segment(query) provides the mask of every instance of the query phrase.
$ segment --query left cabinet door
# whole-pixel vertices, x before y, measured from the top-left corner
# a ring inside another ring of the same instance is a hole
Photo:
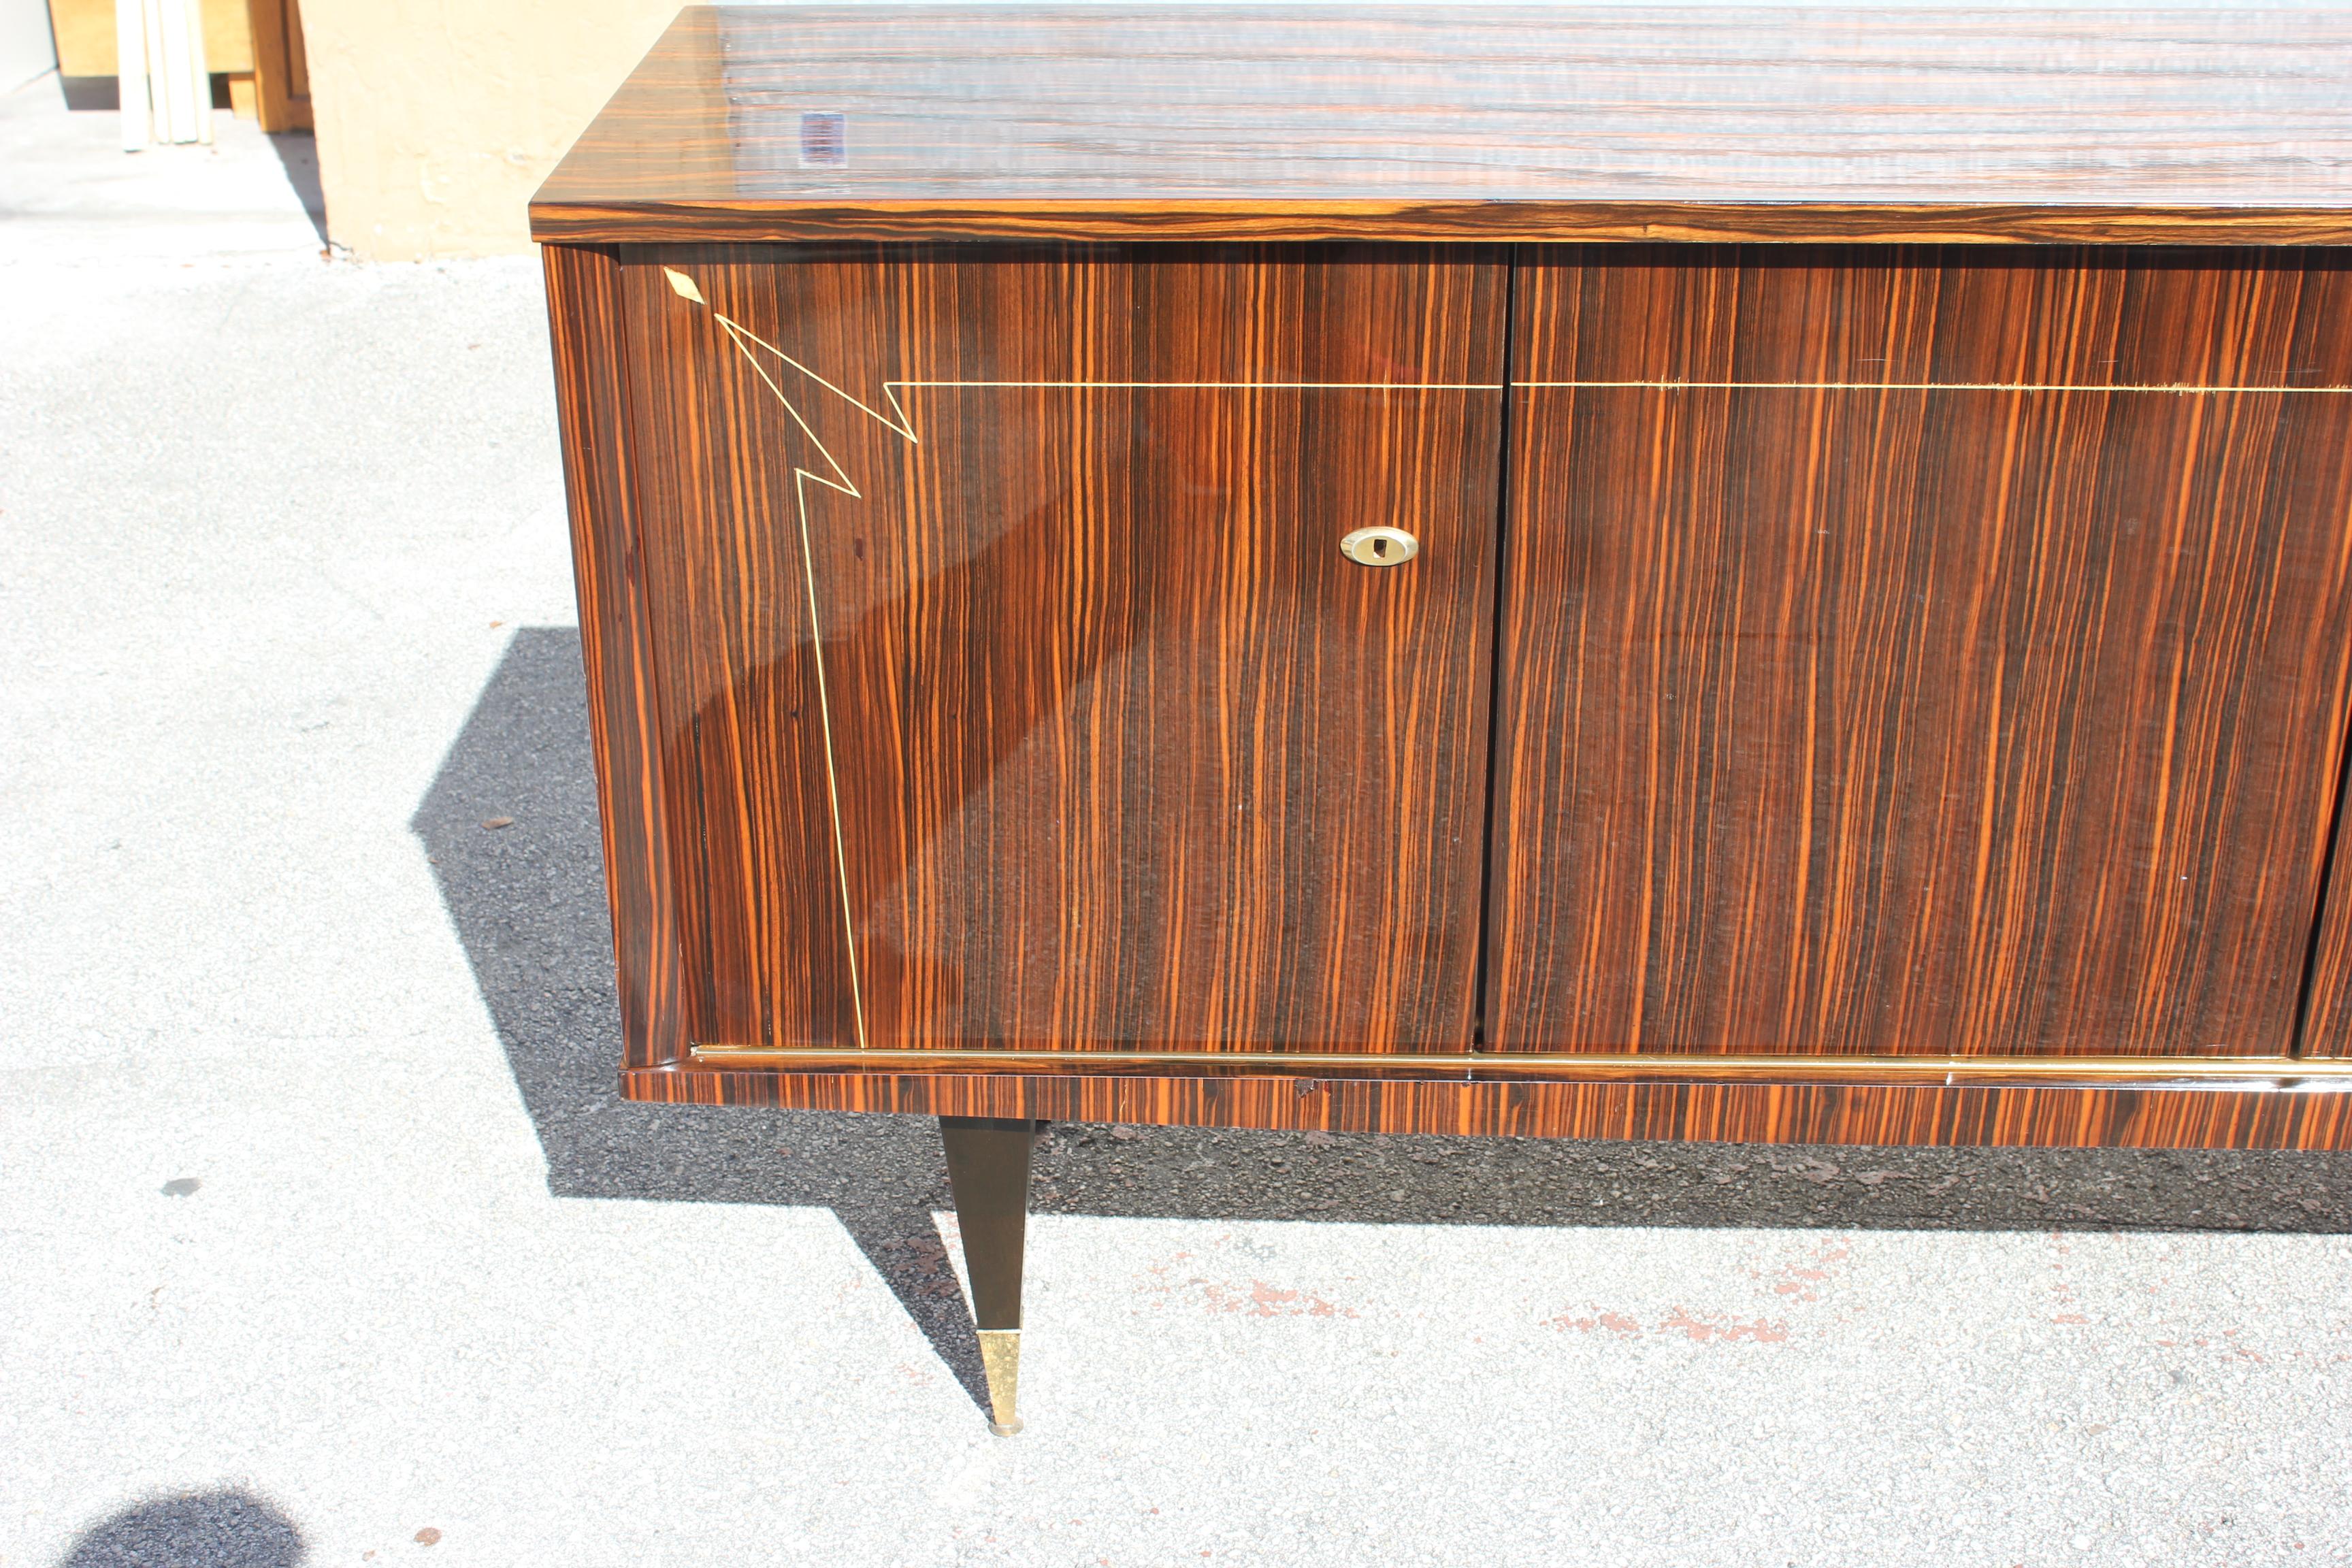
[[[853,247],[650,249],[623,253],[630,430],[687,1043],[772,1046],[1430,1049],[1470,1043],[1481,868],[1505,281],[1498,257],[1456,249]],[[1358,564],[1340,540],[1361,528],[1399,529],[1420,545],[1403,564]]]

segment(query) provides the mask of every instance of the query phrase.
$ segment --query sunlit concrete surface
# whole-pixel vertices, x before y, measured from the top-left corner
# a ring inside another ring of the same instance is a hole
[[[215,113],[215,143],[152,147],[134,153],[122,151],[118,114],[67,111],[53,74],[0,97],[0,261],[37,258],[62,265],[77,259],[189,262],[201,258],[315,254],[323,242],[315,147],[308,133],[270,136],[224,110]]]
[[[218,1564],[2313,1564],[2352,1561],[2352,1163],[2333,1157],[1699,1149],[1057,1128],[1040,1154],[1020,1438],[992,1438],[976,1405],[935,1142],[919,1123],[622,1106],[541,302],[529,260],[378,268],[324,259],[277,152],[257,136],[128,170],[111,124],[15,96],[0,113],[0,1565]]]

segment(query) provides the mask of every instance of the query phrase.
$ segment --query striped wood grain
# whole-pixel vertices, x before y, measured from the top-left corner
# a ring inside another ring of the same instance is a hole
[[[614,935],[625,1064],[635,1067],[676,1059],[686,1048],[675,899],[664,824],[660,731],[649,659],[649,626],[638,547],[617,257],[608,249],[549,246],[543,255],[583,658]]]
[[[2299,1048],[2305,1057],[2337,1058],[2352,1057],[2352,862],[2347,862],[2342,793],[2352,788],[2352,778],[2340,783],[2336,835],[2331,848],[2327,886],[2320,918],[2314,931],[2312,957]],[[2347,743],[2347,773],[2352,775],[2352,743]]]
[[[2352,241],[2352,18],[2340,6],[2231,9],[1624,6],[793,6],[686,10],[575,144],[531,203],[534,235],[569,240],[1003,239],[1836,240],[2301,244]],[[815,149],[804,141],[807,114],[836,116]]]
[[[1196,1126],[1540,1137],[1875,1144],[2341,1149],[2352,1146],[2352,1095],[2193,1089],[2119,1090],[2071,1088],[1889,1088],[1727,1085],[1702,1083],[1559,1084],[1328,1080],[1303,1084],[1296,1079],[975,1075],[789,1074],[654,1069],[625,1072],[624,1089],[630,1099],[676,1104],[782,1105],[845,1110]]]
[[[653,638],[637,562],[629,387],[647,362],[622,347],[621,270],[609,252],[554,247],[547,266],[626,1027],[625,1089],[633,1098],[795,1103],[908,1111],[1593,1136],[1721,1137],[1880,1142],[2133,1143],[2155,1146],[2341,1146],[2336,1094],[2026,1087],[1928,1089],[1823,1085],[1331,1082],[1301,1095],[1297,1079],[1178,1079],[1090,1075],[777,1073],[637,1068],[677,1058],[691,1034],[677,986],[690,969],[673,917],[694,912],[701,889],[668,885],[663,810],[665,727],[651,683]],[[1521,473],[1531,472],[1529,411],[1550,394],[1819,399],[1819,429],[1837,432],[1836,400],[1903,395],[1852,383],[1898,383],[1916,398],[2113,404],[2115,392],[1920,392],[1917,387],[2231,385],[2222,427],[2237,439],[2268,431],[2273,458],[2263,480],[2293,496],[2338,495],[2332,471],[2314,491],[2307,458],[2343,452],[2341,431],[2302,405],[2343,403],[2333,395],[2267,391],[2347,384],[2334,258],[2060,252],[2021,266],[1924,252],[1886,252],[1875,260],[1674,250],[1608,252],[1625,266],[1580,268],[1572,252],[1545,258],[1578,273],[1566,352],[1547,365],[1523,338],[1519,370],[1530,381],[1684,383],[1671,387],[1530,387],[1521,395]],[[2281,732],[2260,700],[2294,704],[2311,684],[2308,667],[2281,680],[2247,679],[2257,711],[2231,718],[2238,745],[2183,752],[2191,786],[2242,797],[2240,809],[2182,810],[2194,833],[2244,822],[2244,801],[2262,793],[2233,760],[2244,752],[2273,761],[2283,809],[2312,793],[2310,763],[2341,740]],[[2347,921],[2337,903],[2318,949],[2307,1043],[2313,1053],[2344,1055],[2341,991]],[[2309,622],[2309,604],[2242,622],[2265,636],[2236,647],[2221,633],[2198,643],[2241,656],[2300,641],[2322,658],[2343,637]],[[2202,936],[2221,922],[2202,915],[2174,923],[2211,975],[2253,949]],[[2222,606],[2251,603],[2229,585],[2248,558],[2242,551],[2206,573]],[[1895,452],[1958,429],[1968,422],[1922,416]],[[2236,1049],[2278,1049],[2274,990],[2255,1039]],[[2178,454],[2193,437],[2177,425],[2156,426],[2154,446]],[[2291,516],[2271,527],[2275,559],[2294,563]],[[1288,374],[1377,377],[1395,367],[1355,364]],[[2332,595],[2328,574],[2283,573]],[[2186,735],[2196,738],[2196,692],[2186,689]],[[2333,798],[2335,762],[2324,759],[2318,792]],[[1295,341],[1274,358],[1297,367],[1307,352]],[[2276,915],[2294,900],[2263,894],[2255,901]],[[2195,402],[2178,394],[2133,393],[2136,400]],[[1543,278],[1528,275],[1530,307],[1538,308]],[[1907,1048],[1857,1037],[1844,1049]],[[2031,429],[2031,412],[2011,409],[2011,428]],[[2039,817],[2062,826],[2080,804]],[[2053,579],[2025,599],[2042,608]],[[2090,486],[2112,499],[2112,475]]]
[[[2352,605],[2352,397],[2314,388],[2352,385],[2352,290],[2336,259],[2063,255],[1984,265],[1955,253],[1555,252],[1520,273],[1498,742],[1490,1041],[1497,1049],[2268,1056],[2289,1049],[2343,746]]]
[[[1132,1042],[1187,1046],[1267,1037],[1383,1049],[1468,1042],[1481,868],[1503,295],[1499,258],[1402,250],[914,251],[854,247],[818,252],[630,252],[623,283],[667,816],[692,1040],[722,1043]],[[1339,536],[1370,522],[1404,525],[1424,542],[1409,567],[1368,571],[1339,554]],[[707,307],[681,299],[664,268],[689,277]],[[799,470],[844,477],[857,494],[796,479]],[[724,336],[717,314],[782,355]]]

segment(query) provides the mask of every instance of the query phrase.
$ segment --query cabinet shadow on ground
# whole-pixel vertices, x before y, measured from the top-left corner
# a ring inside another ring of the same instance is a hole
[[[423,842],[543,1150],[552,1192],[564,1196],[813,1205],[831,1208],[974,1398],[984,1400],[970,1322],[930,1215],[950,1206],[938,1137],[929,1119],[628,1104],[617,1092],[618,1022],[579,640],[572,628],[525,627],[515,636],[410,825]],[[1061,1124],[1040,1141],[1032,1204],[1034,1213],[1403,1224],[1980,1229],[2352,1231],[2352,1154],[2107,1150],[1901,1149],[1570,1142],[1396,1135],[1336,1135]]]

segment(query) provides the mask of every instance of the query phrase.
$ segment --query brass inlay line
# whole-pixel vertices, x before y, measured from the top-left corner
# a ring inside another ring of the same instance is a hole
[[[795,464],[793,472],[802,564],[810,624],[813,666],[815,673],[837,884],[845,917],[845,945],[853,995],[853,1019],[861,1049],[867,1042],[851,893],[847,872],[833,723],[805,493],[805,482],[811,479],[856,499],[864,499],[853,479],[748,346],[753,342],[912,443],[920,443],[895,395],[886,384],[885,393],[899,417],[894,422],[710,307],[691,277],[667,267],[662,270],[675,294],[707,310],[833,471],[832,479]]]
[[[2102,392],[2189,394],[2352,394],[2352,386],[2264,386],[2176,384],[2077,384],[1660,381],[1638,380],[1631,381],[1514,381],[1512,388],[1656,389],[1661,390],[1880,390],[2066,393]]]
[[[755,345],[915,446],[921,442],[898,393],[905,388],[957,388],[1501,391],[1500,384],[1315,383],[1295,382],[885,381],[881,386],[891,414],[881,413],[709,304],[693,278],[675,268],[661,268],[674,294],[706,310],[824,460],[832,477],[795,465],[793,474],[805,597],[809,614],[837,885],[843,909],[855,1026],[861,1051],[868,1046],[846,853],[833,721],[804,484],[811,480],[856,500],[866,499],[850,474],[817,435],[807,419],[751,350]]]
[[[1442,384],[1211,381],[1185,382],[1134,381],[986,380],[938,381],[912,380],[884,383],[887,388],[1034,388],[1055,389],[1186,389],[1256,390],[1502,391],[1505,384]]]
[[[2000,1058],[1996,1057],[1529,1052],[1295,1052],[1205,1049],[860,1048],[706,1045],[689,1047],[694,1063],[709,1067],[821,1069],[1030,1069],[1082,1070],[1086,1068],[1241,1068],[1281,1074],[1339,1076],[1370,1070],[1455,1071],[1469,1079],[1482,1071],[1601,1081],[1636,1079],[1885,1082],[1953,1085],[1979,1080],[2126,1083],[2263,1083],[2310,1080],[2352,1085],[2352,1059],[2269,1057],[2174,1058],[2107,1056]]]
[[[868,1065],[884,1053],[912,1067],[1067,1065],[1223,1067],[1304,1072],[1336,1068],[1490,1069],[1588,1079],[1669,1077],[1769,1080],[1874,1078],[1905,1082],[1994,1078],[2077,1080],[2202,1081],[2352,1079],[2352,1061],[2261,1058],[1778,1057],[1573,1053],[1319,1053],[1118,1050],[1097,1051],[868,1049],[829,690],[805,491],[809,480],[859,500],[863,492],[751,349],[760,348],[915,446],[921,443],[898,393],[908,388],[1492,391],[1515,389],[1742,390],[2222,394],[2352,394],[2352,387],[2082,384],[1645,381],[1516,381],[1510,384],[976,380],[901,380],[881,384],[891,414],[878,411],[709,305],[690,276],[665,266],[663,273],[676,295],[709,311],[713,319],[823,458],[832,477],[795,465],[793,473],[804,591],[809,613],[837,882],[841,901],[858,1048],[695,1046],[692,1058],[714,1065],[824,1067]]]
[[[1818,1079],[1862,1072],[1909,1081],[1937,1077],[2122,1078],[2182,1080],[2245,1077],[2252,1062],[2257,1077],[2352,1078],[2352,1065],[2293,1062],[2272,1068],[2269,1058],[2168,1059],[2162,1072],[2152,1071],[2142,1058],[1990,1058],[1716,1057],[1555,1053],[1365,1054],[1173,1051],[941,1051],[890,1048],[913,1066],[1066,1063],[1080,1058],[1105,1065],[1175,1064],[1305,1070],[1337,1068],[1476,1068],[1484,1067],[1568,1077],[1690,1076]],[[854,479],[752,351],[753,344],[915,446],[921,443],[898,393],[908,388],[1505,391],[1505,384],[981,380],[886,380],[881,388],[892,413],[881,413],[709,305],[691,277],[667,266],[662,272],[676,295],[711,312],[712,318],[823,458],[831,477],[795,464],[793,474],[804,592],[809,614],[837,885],[842,905],[857,1049],[696,1046],[694,1059],[723,1065],[850,1065],[869,1049],[849,878],[834,729],[805,490],[810,480],[856,500],[865,499]],[[2172,384],[2139,385],[2046,384],[1628,381],[1517,381],[1514,388],[1717,390],[2242,393],[2352,393],[2352,387],[2252,387]]]

